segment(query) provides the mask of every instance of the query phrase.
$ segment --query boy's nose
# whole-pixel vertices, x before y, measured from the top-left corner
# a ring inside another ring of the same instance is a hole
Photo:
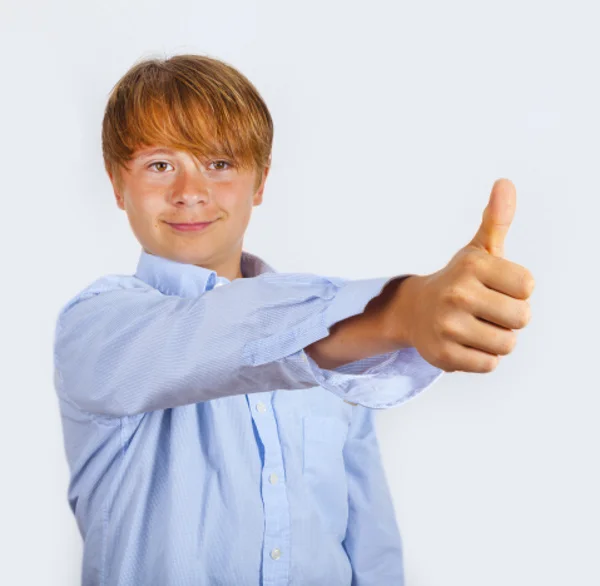
[[[210,189],[206,186],[201,186],[197,184],[193,185],[188,181],[187,184],[182,186],[182,188],[175,191],[173,195],[173,203],[179,205],[192,206],[202,202],[206,203],[210,198]]]
[[[174,185],[173,198],[173,203],[180,205],[194,205],[200,202],[205,202],[209,200],[211,196],[211,190],[210,181],[205,177],[198,173],[182,173]]]

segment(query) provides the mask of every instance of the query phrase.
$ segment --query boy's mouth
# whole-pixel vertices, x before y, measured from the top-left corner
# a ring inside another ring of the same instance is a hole
[[[210,225],[215,222],[203,222],[199,223],[168,223],[170,226],[179,231],[200,231],[204,229]]]

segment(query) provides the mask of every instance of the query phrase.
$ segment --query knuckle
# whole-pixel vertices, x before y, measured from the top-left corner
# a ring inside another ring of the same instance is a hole
[[[463,307],[471,302],[471,297],[465,286],[459,283],[453,283],[449,288],[448,297],[452,305],[457,306]]]
[[[462,258],[462,269],[468,272],[473,272],[479,267],[482,260],[481,256],[478,252],[469,250],[470,251],[466,251]]]
[[[447,317],[441,321],[440,326],[440,332],[444,337],[449,338],[455,338],[459,332],[459,329],[454,319],[449,318],[451,317]]]
[[[446,288],[445,293],[446,299],[452,303],[455,299],[457,295],[457,289],[458,287],[456,283],[452,283]]]
[[[474,293],[472,288],[467,285],[463,285],[459,290],[459,296],[457,300],[461,307],[468,309],[472,308],[475,304]]]

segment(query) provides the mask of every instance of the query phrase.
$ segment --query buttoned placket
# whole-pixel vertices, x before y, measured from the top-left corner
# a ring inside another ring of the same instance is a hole
[[[263,586],[283,586],[289,583],[290,551],[290,517],[281,446],[276,416],[272,404],[273,392],[261,392],[245,395],[264,451],[264,459],[261,480],[261,489],[265,521],[265,528],[263,546]]]
[[[261,487],[265,524],[262,558],[263,562],[263,574],[262,586],[283,586],[288,584],[290,563],[290,521],[289,504],[285,482],[281,446],[277,422],[272,403],[273,392],[258,392],[246,396],[251,415],[263,446],[264,458],[261,480]],[[228,284],[228,280],[217,276],[214,284],[214,288]]]

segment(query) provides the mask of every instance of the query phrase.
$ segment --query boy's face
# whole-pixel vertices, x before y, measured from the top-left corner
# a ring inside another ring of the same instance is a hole
[[[240,277],[239,264],[244,234],[250,219],[253,206],[260,205],[269,166],[265,170],[260,184],[256,187],[257,171],[234,168],[227,159],[214,157],[200,160],[188,152],[154,146],[139,148],[128,163],[128,171],[122,170],[119,182],[109,173],[119,208],[126,211],[132,230],[146,252],[180,262],[206,267],[231,280]],[[198,231],[179,231],[172,224],[212,222],[208,227]]]

